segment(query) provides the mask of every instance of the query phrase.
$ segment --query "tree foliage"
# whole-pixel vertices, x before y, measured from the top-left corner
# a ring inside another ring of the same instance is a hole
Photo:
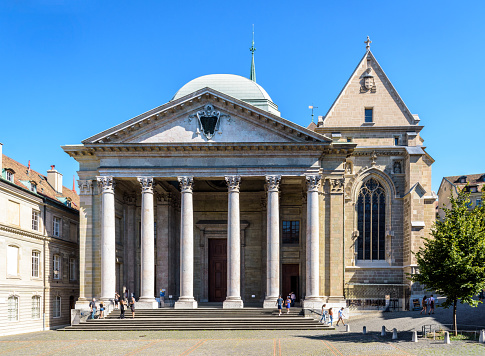
[[[436,221],[431,230],[432,238],[425,238],[424,247],[419,250],[416,255],[419,273],[411,276],[411,280],[422,283],[426,288],[446,297],[446,301],[440,305],[446,308],[453,306],[453,324],[456,331],[456,306],[457,300],[472,306],[477,306],[478,302],[472,298],[485,288],[485,208],[484,204],[469,210],[470,200],[470,194],[464,191],[459,191],[457,198],[450,197],[451,209],[443,208],[445,215],[444,221]]]

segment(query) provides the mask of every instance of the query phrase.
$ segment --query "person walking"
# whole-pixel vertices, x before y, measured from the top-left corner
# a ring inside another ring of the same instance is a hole
[[[295,292],[294,294],[293,290],[290,294],[291,302],[292,300],[291,307],[294,307],[296,298]]]
[[[427,304],[427,300],[426,295],[425,295],[422,300],[422,308],[420,312],[420,314],[422,314],[424,310],[424,314],[426,314]]]
[[[328,313],[330,322],[330,326],[333,326],[333,308],[329,308]]]
[[[345,317],[343,313],[344,311],[344,307],[340,307],[342,308],[338,311],[338,319],[336,325],[338,326],[340,321],[342,321],[342,322],[344,326],[346,325],[343,319]]]
[[[96,300],[94,297],[91,302],[90,301],[89,305],[91,312],[91,319],[94,319],[95,318],[96,310]]]
[[[115,291],[114,305],[114,309],[118,309],[119,307],[120,295],[116,292]]]
[[[290,296],[287,296],[286,303],[285,302],[286,306],[287,314],[291,313],[290,312],[291,303],[291,299]]]
[[[135,317],[135,299],[133,295],[130,299],[129,304],[132,314],[132,319],[136,318]]]
[[[276,302],[276,304],[278,308],[279,314],[279,316],[281,316],[282,308],[284,300],[283,299],[280,294]]]
[[[120,319],[124,319],[125,317],[125,302],[122,298],[120,301]]]
[[[431,315],[429,314],[434,314],[435,300],[432,294],[429,299],[430,299],[429,305],[430,307],[429,313],[427,314]]]
[[[321,318],[319,322],[324,324],[325,326],[327,323],[326,312],[325,307],[326,309],[326,304],[323,304],[321,310]]]
[[[104,319],[104,310],[105,310],[104,306],[103,301],[100,301],[100,313],[99,317],[100,319]]]

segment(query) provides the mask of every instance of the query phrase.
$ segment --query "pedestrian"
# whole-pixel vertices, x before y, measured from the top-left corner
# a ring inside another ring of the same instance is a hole
[[[338,311],[338,318],[337,323],[336,325],[338,326],[340,321],[342,321],[342,322],[344,326],[346,325],[343,319],[345,317],[343,313],[344,311],[344,307],[340,307],[342,308]]]
[[[434,314],[435,300],[432,294],[429,299],[430,299],[429,306],[430,304],[430,309],[428,314],[431,315],[429,314]]]
[[[424,314],[426,314],[427,304],[427,300],[426,295],[425,295],[422,300],[422,308],[420,312],[420,314],[422,314],[424,310]]]
[[[125,317],[125,302],[122,298],[120,301],[120,319],[124,319]]]
[[[330,326],[333,326],[333,308],[329,308],[328,313],[330,322]]]
[[[286,303],[285,302],[286,306],[287,314],[289,314],[291,305],[291,297],[289,296],[287,296]]]
[[[291,306],[292,307],[294,307],[295,303],[296,297],[295,293],[292,291],[290,295],[292,301]]]
[[[99,318],[102,319],[104,318],[104,310],[105,310],[104,306],[103,301],[100,301],[100,313]]]
[[[326,309],[326,304],[323,304],[321,309],[322,313],[321,314],[321,318],[319,322],[324,324],[325,326],[327,323],[326,316],[326,312],[325,307]]]
[[[91,302],[90,301],[89,305],[91,312],[91,319],[94,319],[95,318],[96,310],[96,300],[94,297]]]
[[[279,314],[279,316],[281,316],[282,308],[284,300],[283,299],[280,294],[276,302],[276,304],[278,308]]]
[[[120,295],[116,292],[115,291],[114,305],[115,303],[114,308],[114,309],[118,309],[119,307]]]
[[[135,299],[133,295],[130,299],[129,304],[132,314],[132,319],[136,318],[135,317]]]

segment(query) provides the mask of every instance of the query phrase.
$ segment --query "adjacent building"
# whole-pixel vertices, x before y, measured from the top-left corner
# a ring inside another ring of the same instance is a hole
[[[2,172],[0,181],[0,335],[12,334],[50,329],[70,324],[70,310],[79,296],[79,198],[75,191],[62,186],[62,176],[53,165],[46,175],[41,174],[7,156],[2,154],[0,144],[0,153]]]
[[[293,291],[304,308],[320,308],[324,301],[331,306],[376,307],[388,303],[398,308],[405,308],[410,299],[421,296],[423,291],[408,280],[407,274],[416,272],[415,252],[419,249],[433,222],[436,196],[431,190],[431,167],[434,161],[425,150],[420,118],[408,109],[370,50],[367,40],[366,51],[327,114],[307,129],[283,118],[271,96],[255,80],[254,66],[250,79],[228,74],[207,75],[192,80],[177,91],[172,99],[160,106],[90,137],[78,144],[63,146],[64,150],[79,163],[80,211],[80,298],[75,307],[85,308],[92,297],[108,300],[118,291],[135,294],[141,308],[157,307],[155,297],[175,301],[175,308],[196,308],[200,302],[220,302],[224,308],[240,308],[251,305],[274,308],[278,294],[287,295]]]
[[[443,178],[438,191],[438,219],[443,220],[445,215],[443,207],[450,209],[451,208],[450,197],[452,196],[456,198],[459,191],[463,190],[470,193],[470,208],[473,208],[482,204],[482,190],[485,184],[485,173],[480,173],[476,174],[471,174],[467,175],[443,177]]]

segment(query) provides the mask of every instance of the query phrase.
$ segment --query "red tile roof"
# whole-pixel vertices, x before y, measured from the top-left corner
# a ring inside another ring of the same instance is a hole
[[[455,176],[443,177],[446,179],[450,182],[454,184],[455,186],[460,187],[460,189],[464,187],[468,184],[470,186],[478,186],[478,191],[481,191],[482,188],[485,184],[485,173],[477,173],[479,174],[474,174]],[[466,177],[466,183],[460,183],[460,178],[462,177]]]
[[[55,200],[62,204],[63,203],[56,198],[71,198],[71,207],[76,210],[79,210],[80,203],[80,199],[76,192],[63,186],[62,194],[55,191],[53,187],[47,182],[47,176],[41,174],[31,169],[29,174],[28,167],[16,161],[5,155],[2,155],[2,169],[12,169],[14,172],[14,184],[25,189],[31,190],[20,181],[32,181],[36,183],[37,187],[37,193]]]

